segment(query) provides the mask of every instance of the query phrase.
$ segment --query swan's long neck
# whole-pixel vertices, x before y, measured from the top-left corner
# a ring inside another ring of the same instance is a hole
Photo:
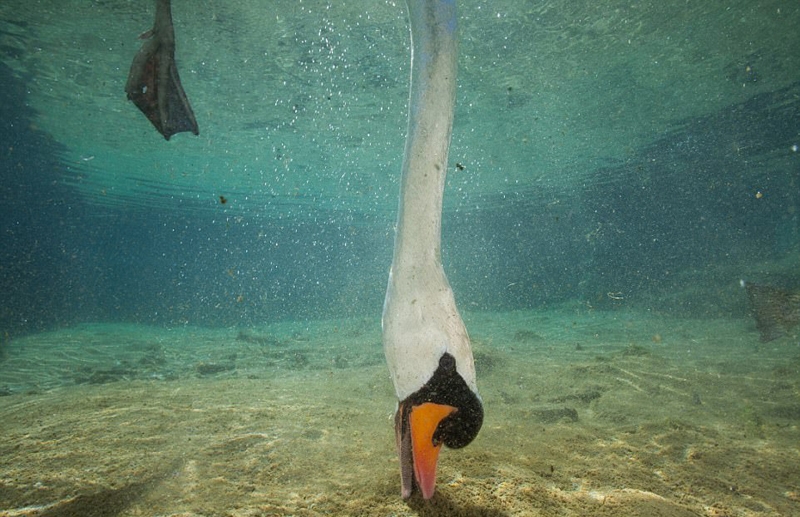
[[[453,122],[457,64],[455,1],[408,0],[410,18],[412,50],[411,83],[408,130],[402,172],[401,194],[394,257],[394,268],[419,266],[426,267],[441,263],[441,215],[448,154]]]
[[[443,197],[447,168],[447,159],[453,122],[457,57],[455,0],[408,0],[412,41],[412,58],[408,129],[402,172],[400,203],[394,254],[383,314],[383,333],[384,349],[397,394],[401,401],[428,382],[445,351],[455,357],[459,372],[471,389],[476,390],[473,362],[466,330],[456,307],[453,294],[441,264],[441,229]]]

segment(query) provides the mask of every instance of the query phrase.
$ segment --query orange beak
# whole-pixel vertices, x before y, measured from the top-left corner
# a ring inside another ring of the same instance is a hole
[[[414,471],[416,482],[422,493],[423,498],[427,500],[433,496],[435,489],[436,472],[438,457],[442,443],[434,443],[433,436],[440,422],[446,417],[458,409],[448,405],[427,402],[411,408],[409,419]]]

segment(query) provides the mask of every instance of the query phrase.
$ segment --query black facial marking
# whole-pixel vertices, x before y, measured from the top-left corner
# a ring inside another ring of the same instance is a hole
[[[469,387],[457,371],[455,358],[450,353],[444,353],[439,361],[439,365],[429,381],[416,392],[406,399],[404,403],[408,408],[427,402],[450,405],[458,409],[441,421],[433,436],[434,444],[444,443],[448,448],[460,448],[469,444],[477,435],[482,425],[483,417],[482,405],[478,397]]]

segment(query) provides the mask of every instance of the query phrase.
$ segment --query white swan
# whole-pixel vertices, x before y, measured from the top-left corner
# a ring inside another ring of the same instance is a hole
[[[457,50],[455,0],[407,0],[411,25],[412,57],[408,130],[402,172],[399,212],[394,252],[382,318],[384,352],[399,402],[394,421],[401,467],[401,492],[407,499],[417,486],[426,500],[434,494],[436,465],[442,442],[450,448],[465,447],[477,434],[483,421],[483,409],[477,390],[474,364],[469,339],[441,263],[441,224],[443,195],[454,110]]]

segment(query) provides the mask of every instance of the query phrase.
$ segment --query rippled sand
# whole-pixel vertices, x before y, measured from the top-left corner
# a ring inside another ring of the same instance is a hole
[[[800,352],[797,335],[761,345],[752,321],[666,319],[629,312],[599,312],[567,306],[557,311],[467,314],[486,411],[485,426],[474,443],[460,451],[444,450],[440,461],[437,494],[431,501],[401,501],[391,416],[395,401],[383,360],[378,319],[282,323],[244,329],[161,329],[128,325],[87,325],[5,342],[0,363],[0,461],[0,516],[213,515],[656,515],[763,516],[800,514]]]

